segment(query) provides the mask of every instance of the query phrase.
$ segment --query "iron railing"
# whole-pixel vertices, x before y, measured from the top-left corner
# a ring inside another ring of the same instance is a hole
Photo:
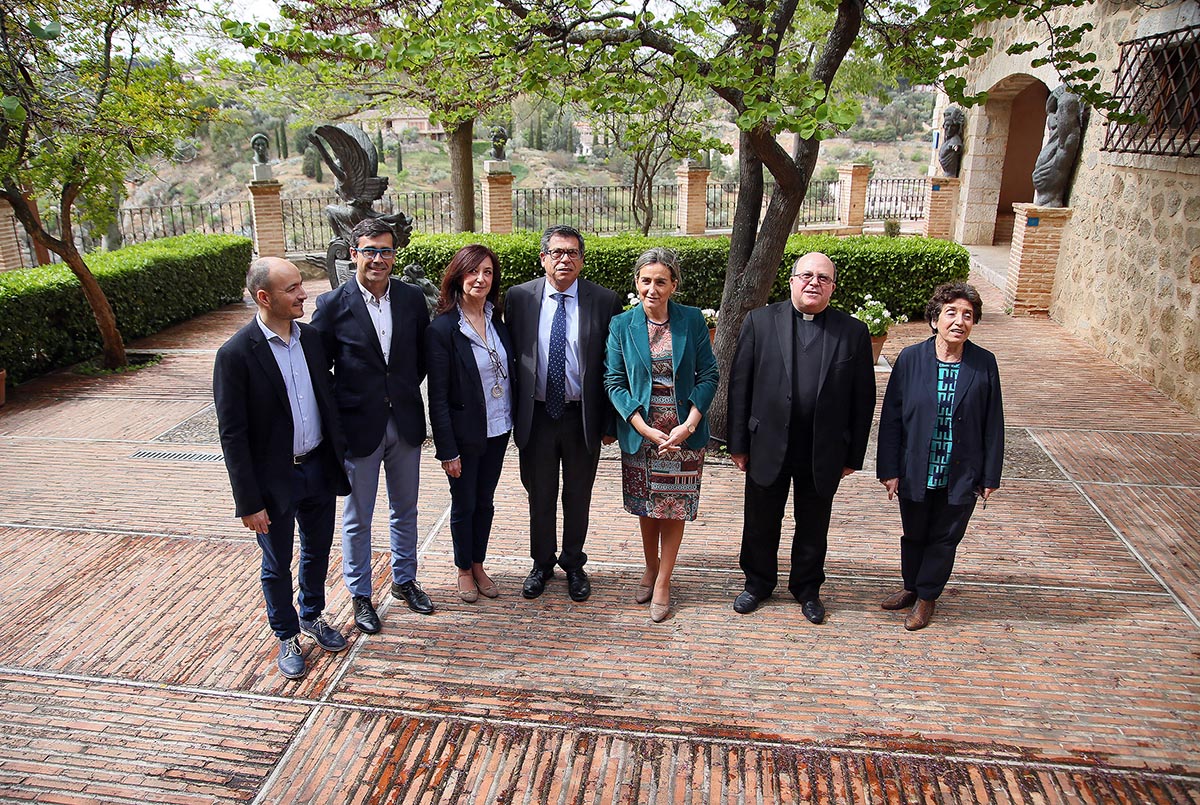
[[[309,251],[325,249],[333,235],[324,210],[327,205],[344,203],[333,195],[281,199],[287,251]],[[400,211],[413,220],[413,232],[442,234],[455,232],[452,194],[444,191],[412,191],[399,193],[388,192],[376,204],[376,209],[386,215]],[[477,230],[482,227],[482,193],[477,189],[475,195],[475,221]]]
[[[230,234],[251,237],[253,232],[252,215],[249,201],[194,203],[146,207],[123,207],[118,214],[118,224],[124,244],[129,245],[165,237],[195,233],[210,234]]]
[[[839,180],[811,180],[795,226],[802,226],[826,223],[837,223],[838,201],[841,186]],[[739,189],[737,183],[708,184],[707,191],[707,206],[706,229],[727,229],[732,227]],[[763,205],[764,213],[774,188],[774,183],[767,183],[764,188]]]
[[[927,183],[924,178],[888,178],[872,179],[868,182],[865,212],[865,220],[875,221],[888,219],[907,220],[919,220],[925,217],[925,191]]]
[[[587,186],[531,189],[513,189],[513,228],[539,231],[556,224],[571,225],[589,234],[610,234],[639,231],[634,215],[634,195],[632,186]],[[651,232],[667,232],[676,229],[677,184],[653,185],[650,196]]]

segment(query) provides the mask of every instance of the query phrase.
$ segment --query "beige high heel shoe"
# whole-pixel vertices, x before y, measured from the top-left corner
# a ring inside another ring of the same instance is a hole
[[[652,585],[645,585],[639,584],[634,599],[637,604],[645,604],[652,598],[653,590]]]
[[[651,620],[656,623],[661,622],[667,618],[670,608],[670,604],[660,604],[651,602],[649,609]]]

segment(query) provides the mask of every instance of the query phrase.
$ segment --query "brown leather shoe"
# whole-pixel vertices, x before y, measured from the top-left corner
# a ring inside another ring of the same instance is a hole
[[[930,622],[935,609],[935,600],[919,599],[906,617],[904,625],[906,630],[913,631],[919,630],[925,628]]]
[[[907,608],[913,605],[917,599],[917,594],[913,591],[903,589],[883,599],[880,606],[884,610],[893,611]]]

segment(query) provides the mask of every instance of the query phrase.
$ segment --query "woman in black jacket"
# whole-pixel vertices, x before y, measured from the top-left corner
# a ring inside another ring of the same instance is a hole
[[[883,400],[878,437],[877,476],[886,488],[890,500],[898,494],[903,531],[901,539],[901,567],[904,586],[880,604],[885,611],[912,607],[904,626],[911,631],[926,627],[953,568],[955,557],[978,498],[986,502],[1000,485],[1004,446],[1004,425],[1000,382],[995,355],[967,340],[974,326],[982,317],[982,302],[976,288],[962,282],[939,285],[928,304],[925,316],[933,331],[933,337],[904,349],[897,359]]]
[[[515,370],[515,352],[496,308],[500,285],[499,261],[493,251],[482,245],[469,245],[455,254],[444,272],[436,316],[426,331],[426,353],[430,418],[437,456],[449,479],[452,500],[450,522],[459,594],[465,602],[475,602],[480,594],[493,599],[500,591],[483,569],[494,513],[494,496],[513,422],[512,376]]]

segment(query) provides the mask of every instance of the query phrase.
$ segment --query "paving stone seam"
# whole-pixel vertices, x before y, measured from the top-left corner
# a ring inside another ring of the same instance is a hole
[[[1127,537],[1105,513],[1084,489],[1084,482],[1075,480],[1066,470],[1054,455],[1049,451],[1036,434],[1029,430],[1029,436],[1046,454],[1064,476],[1071,479],[1077,493],[1106,525],[1124,546],[1129,553],[1172,599],[1187,618],[1200,630],[1200,618],[1180,597]]]
[[[1030,431],[1076,432],[1087,433],[1162,436],[1185,437],[1195,437],[1200,435],[1197,431],[1160,431],[1086,427],[1077,427],[1046,425],[1037,425],[1011,426],[1009,427],[1018,427]]]
[[[249,537],[227,537],[154,531],[140,531],[124,529],[113,529],[89,526],[49,524],[26,522],[0,521],[0,528],[9,528],[31,530],[45,530],[86,534],[103,534],[120,536],[149,537],[165,539],[177,539],[189,541],[243,544],[254,541]]]
[[[285,767],[295,745],[305,736],[310,726],[325,709],[450,724],[464,724],[622,738],[702,744],[718,747],[749,747],[771,749],[803,748],[807,751],[829,755],[846,754],[868,757],[882,753],[914,761],[937,761],[972,765],[1080,773],[1102,770],[1106,773],[1133,779],[1169,780],[1192,785],[1200,783],[1200,774],[1083,762],[1075,763],[968,753],[960,749],[943,754],[902,749],[797,741],[790,742],[758,739],[734,739],[697,735],[685,732],[632,730],[596,726],[458,714],[451,716],[404,708],[351,704],[299,697],[280,696],[184,685],[155,683],[112,677],[50,672],[0,666],[0,675],[62,680],[251,702],[285,704],[312,709],[269,775],[265,778],[255,803],[267,795],[273,781]]]
[[[88,534],[99,534],[181,540],[191,542],[204,542],[242,544],[253,541],[248,537],[224,537],[166,532],[155,532],[100,528],[92,526],[77,526],[9,521],[0,521],[0,528],[55,531]],[[956,586],[968,588],[1014,590],[1040,590],[1144,598],[1176,598],[1167,590],[1136,590],[1121,588],[992,582],[963,579],[955,579]],[[827,579],[854,582],[868,582],[886,585],[896,581],[892,575],[827,573]],[[698,575],[725,576],[740,576],[742,571],[731,568],[715,568],[689,565],[680,562],[679,569]],[[641,569],[641,565],[589,559],[589,567],[632,571]],[[492,556],[491,561],[500,564],[522,565],[528,562],[528,557],[501,554]],[[391,605],[390,593],[377,608],[383,613]],[[444,555],[439,552],[431,554],[425,547],[418,554],[424,558]]]
[[[0,439],[11,441],[45,443],[62,443],[73,444],[77,443],[98,444],[128,444],[137,449],[141,449],[162,444],[152,439],[122,439],[87,437],[14,435],[4,435]],[[211,450],[217,448],[217,444],[201,442],[190,443],[184,442],[172,442],[171,446],[186,446],[205,447]]]

